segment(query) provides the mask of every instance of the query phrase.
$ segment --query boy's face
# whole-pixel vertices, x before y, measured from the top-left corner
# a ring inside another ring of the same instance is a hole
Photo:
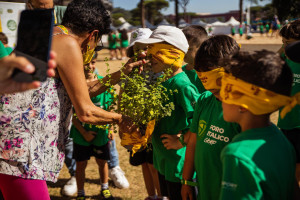
[[[163,71],[168,68],[168,66],[164,64],[152,57],[150,60],[152,71],[155,73],[159,73]]]
[[[235,122],[237,123],[241,117],[240,106],[235,105],[231,104],[229,104],[222,102],[223,116],[224,120],[228,122]]]
[[[90,63],[85,66],[85,73],[87,74],[91,74],[95,71],[96,67],[96,59],[93,59]]]

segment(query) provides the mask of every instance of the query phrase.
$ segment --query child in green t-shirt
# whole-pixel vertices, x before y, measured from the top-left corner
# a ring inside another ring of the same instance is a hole
[[[70,137],[73,138],[74,147],[73,156],[76,161],[76,175],[78,194],[77,199],[85,199],[84,185],[85,179],[85,171],[87,163],[91,156],[94,156],[98,165],[99,169],[101,184],[101,193],[102,199],[107,199],[111,200],[114,199],[111,194],[108,187],[108,165],[106,161],[110,159],[109,148],[109,134],[108,130],[102,129],[90,124],[85,124],[79,121],[77,118],[73,117],[72,124],[73,122],[70,133]],[[92,102],[97,106],[107,110],[110,104],[112,96],[109,93],[105,92],[95,97],[91,98]],[[96,80],[104,77],[98,76],[94,73],[97,54],[95,54],[92,60],[89,64],[85,66],[85,74],[87,82]]]
[[[146,39],[138,42],[149,44],[147,53],[151,58],[151,67],[153,72],[158,73],[171,68],[172,72],[168,78],[163,84],[167,91],[178,91],[169,94],[169,101],[174,103],[175,108],[172,112],[170,116],[162,118],[162,119],[156,122],[156,125],[152,135],[153,153],[153,161],[154,167],[158,170],[160,186],[162,196],[166,196],[172,199],[179,199],[180,197],[181,186],[180,182],[184,160],[185,151],[185,147],[177,150],[169,149],[165,142],[167,135],[176,135],[180,132],[186,132],[190,126],[195,105],[199,95],[197,88],[191,83],[187,75],[182,70],[182,63],[185,55],[188,50],[188,43],[182,31],[178,28],[167,26],[160,26],[156,29],[155,29],[149,39]]]
[[[279,34],[282,37],[283,45],[279,52],[286,62],[292,71],[294,79],[293,80],[292,91],[291,95],[295,95],[296,93],[300,92],[300,63],[294,62],[288,58],[285,54],[284,50],[286,46],[300,40],[300,20],[296,20],[286,25],[281,29]],[[296,151],[297,164],[296,165],[296,177],[300,188],[300,138],[300,105],[298,105],[293,108],[293,110],[287,114],[285,118],[282,119],[279,117],[277,126],[280,128],[288,139],[293,145]],[[281,108],[280,111],[281,113]]]
[[[292,83],[293,79],[291,70],[284,63],[277,54],[266,50],[251,53],[247,52],[241,52],[233,57],[225,68],[227,72],[222,78],[222,84],[220,92],[222,103],[224,120],[228,122],[233,122],[237,123],[241,126],[242,132],[234,137],[231,143],[226,146],[223,150],[221,156],[223,171],[220,200],[260,199],[281,200],[288,200],[293,199],[294,188],[295,184],[295,165],[296,161],[293,147],[278,128],[270,122],[270,114],[284,105],[281,115],[282,118],[292,107],[295,98],[290,97]]]
[[[198,194],[197,199],[217,200],[219,198],[222,173],[222,168],[220,158],[221,151],[232,139],[240,130],[238,124],[224,122],[221,103],[219,100],[219,92],[221,84],[220,80],[225,71],[220,65],[220,61],[229,57],[239,51],[239,46],[233,38],[225,35],[218,35],[210,38],[203,42],[196,54],[195,61],[195,68],[197,71],[199,77],[207,91],[201,94],[196,105],[192,124],[188,133],[185,135],[184,140],[187,144],[184,167],[182,178],[182,198],[185,199],[191,198],[192,193],[191,189],[193,174],[196,170],[196,179],[198,190]]]
[[[184,60],[187,64],[182,67],[182,70],[186,73],[190,80],[197,88],[200,94],[206,91],[202,83],[198,77],[196,72],[194,68],[194,63],[195,55],[197,51],[200,47],[203,41],[207,39],[208,35],[206,31],[202,26],[196,25],[192,25],[186,27],[182,30],[187,39],[189,44],[189,48],[188,51],[185,56]]]

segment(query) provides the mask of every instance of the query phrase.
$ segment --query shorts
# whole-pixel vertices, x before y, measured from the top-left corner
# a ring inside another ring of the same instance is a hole
[[[74,143],[73,156],[73,157],[77,162],[89,160],[91,156],[93,156],[98,159],[105,160],[109,160],[110,158],[110,154],[109,145],[108,143],[102,146],[94,146],[96,145],[85,146]]]
[[[288,130],[286,129],[281,129],[281,130],[287,138],[290,141],[294,148],[296,153],[296,162],[299,163],[300,163],[300,130],[299,128],[296,128]]]
[[[144,150],[137,152],[132,156],[132,151],[130,151],[129,163],[133,166],[138,166],[144,163],[154,164],[153,163],[153,149],[151,142]]]

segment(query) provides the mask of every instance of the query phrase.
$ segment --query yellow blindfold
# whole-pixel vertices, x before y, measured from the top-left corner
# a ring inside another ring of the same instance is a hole
[[[155,59],[160,62],[164,64],[173,66],[177,68],[181,68],[184,59],[185,53],[179,49],[169,44],[156,43],[154,44],[149,45],[148,49],[147,54],[152,56]]]
[[[142,135],[138,132],[137,131],[132,133],[123,133],[121,140],[121,145],[125,147],[132,147],[132,156],[140,149],[142,149],[146,147],[153,132],[155,125],[155,120],[151,120],[147,125],[147,128],[144,136],[140,136]]]
[[[292,110],[297,104],[300,104],[300,93],[298,93],[292,97],[281,95],[260,87],[254,85],[246,82],[235,77],[229,74],[225,73],[222,79],[222,84],[220,92],[220,96],[223,102],[228,104],[232,104],[244,107],[251,112],[256,115],[261,115],[271,113],[277,110],[283,106],[282,112],[280,113],[280,117],[284,118],[286,114]]]
[[[224,71],[225,71],[223,67],[219,68],[217,68],[213,70],[205,72],[197,72],[197,74],[202,83],[206,90],[219,89],[221,88],[221,81],[223,74],[224,76]]]

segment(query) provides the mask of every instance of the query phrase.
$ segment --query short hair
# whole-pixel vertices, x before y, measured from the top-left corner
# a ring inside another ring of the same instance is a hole
[[[200,47],[203,41],[207,39],[208,35],[206,31],[202,26],[198,25],[191,25],[189,26],[188,26],[183,29],[182,30],[188,41],[189,45]]]
[[[74,0],[70,3],[69,3],[64,15],[62,22],[62,26],[63,25],[70,28],[73,33],[79,35],[83,33],[91,32],[94,30],[98,30],[100,35],[106,34],[110,32],[110,26],[111,20],[109,14],[100,0]]]
[[[0,32],[0,41],[4,44],[8,44],[8,37],[6,36],[7,35],[2,32]]]
[[[264,50],[259,51],[251,52],[240,52],[233,56],[225,67],[225,70],[230,73],[235,77],[247,82],[271,91],[283,95],[290,96],[292,87],[293,79],[293,75],[290,69],[286,63],[282,60],[279,54],[270,51]]]
[[[300,19],[293,21],[289,23],[282,27],[282,28],[279,33],[281,37],[283,37],[287,39],[293,39],[300,40]]]
[[[240,49],[240,48],[237,42],[232,38],[226,35],[217,35],[211,37],[203,42],[197,52],[195,58],[195,70],[200,71],[208,71],[213,70],[210,68],[218,68],[221,62],[231,56],[237,53]]]

